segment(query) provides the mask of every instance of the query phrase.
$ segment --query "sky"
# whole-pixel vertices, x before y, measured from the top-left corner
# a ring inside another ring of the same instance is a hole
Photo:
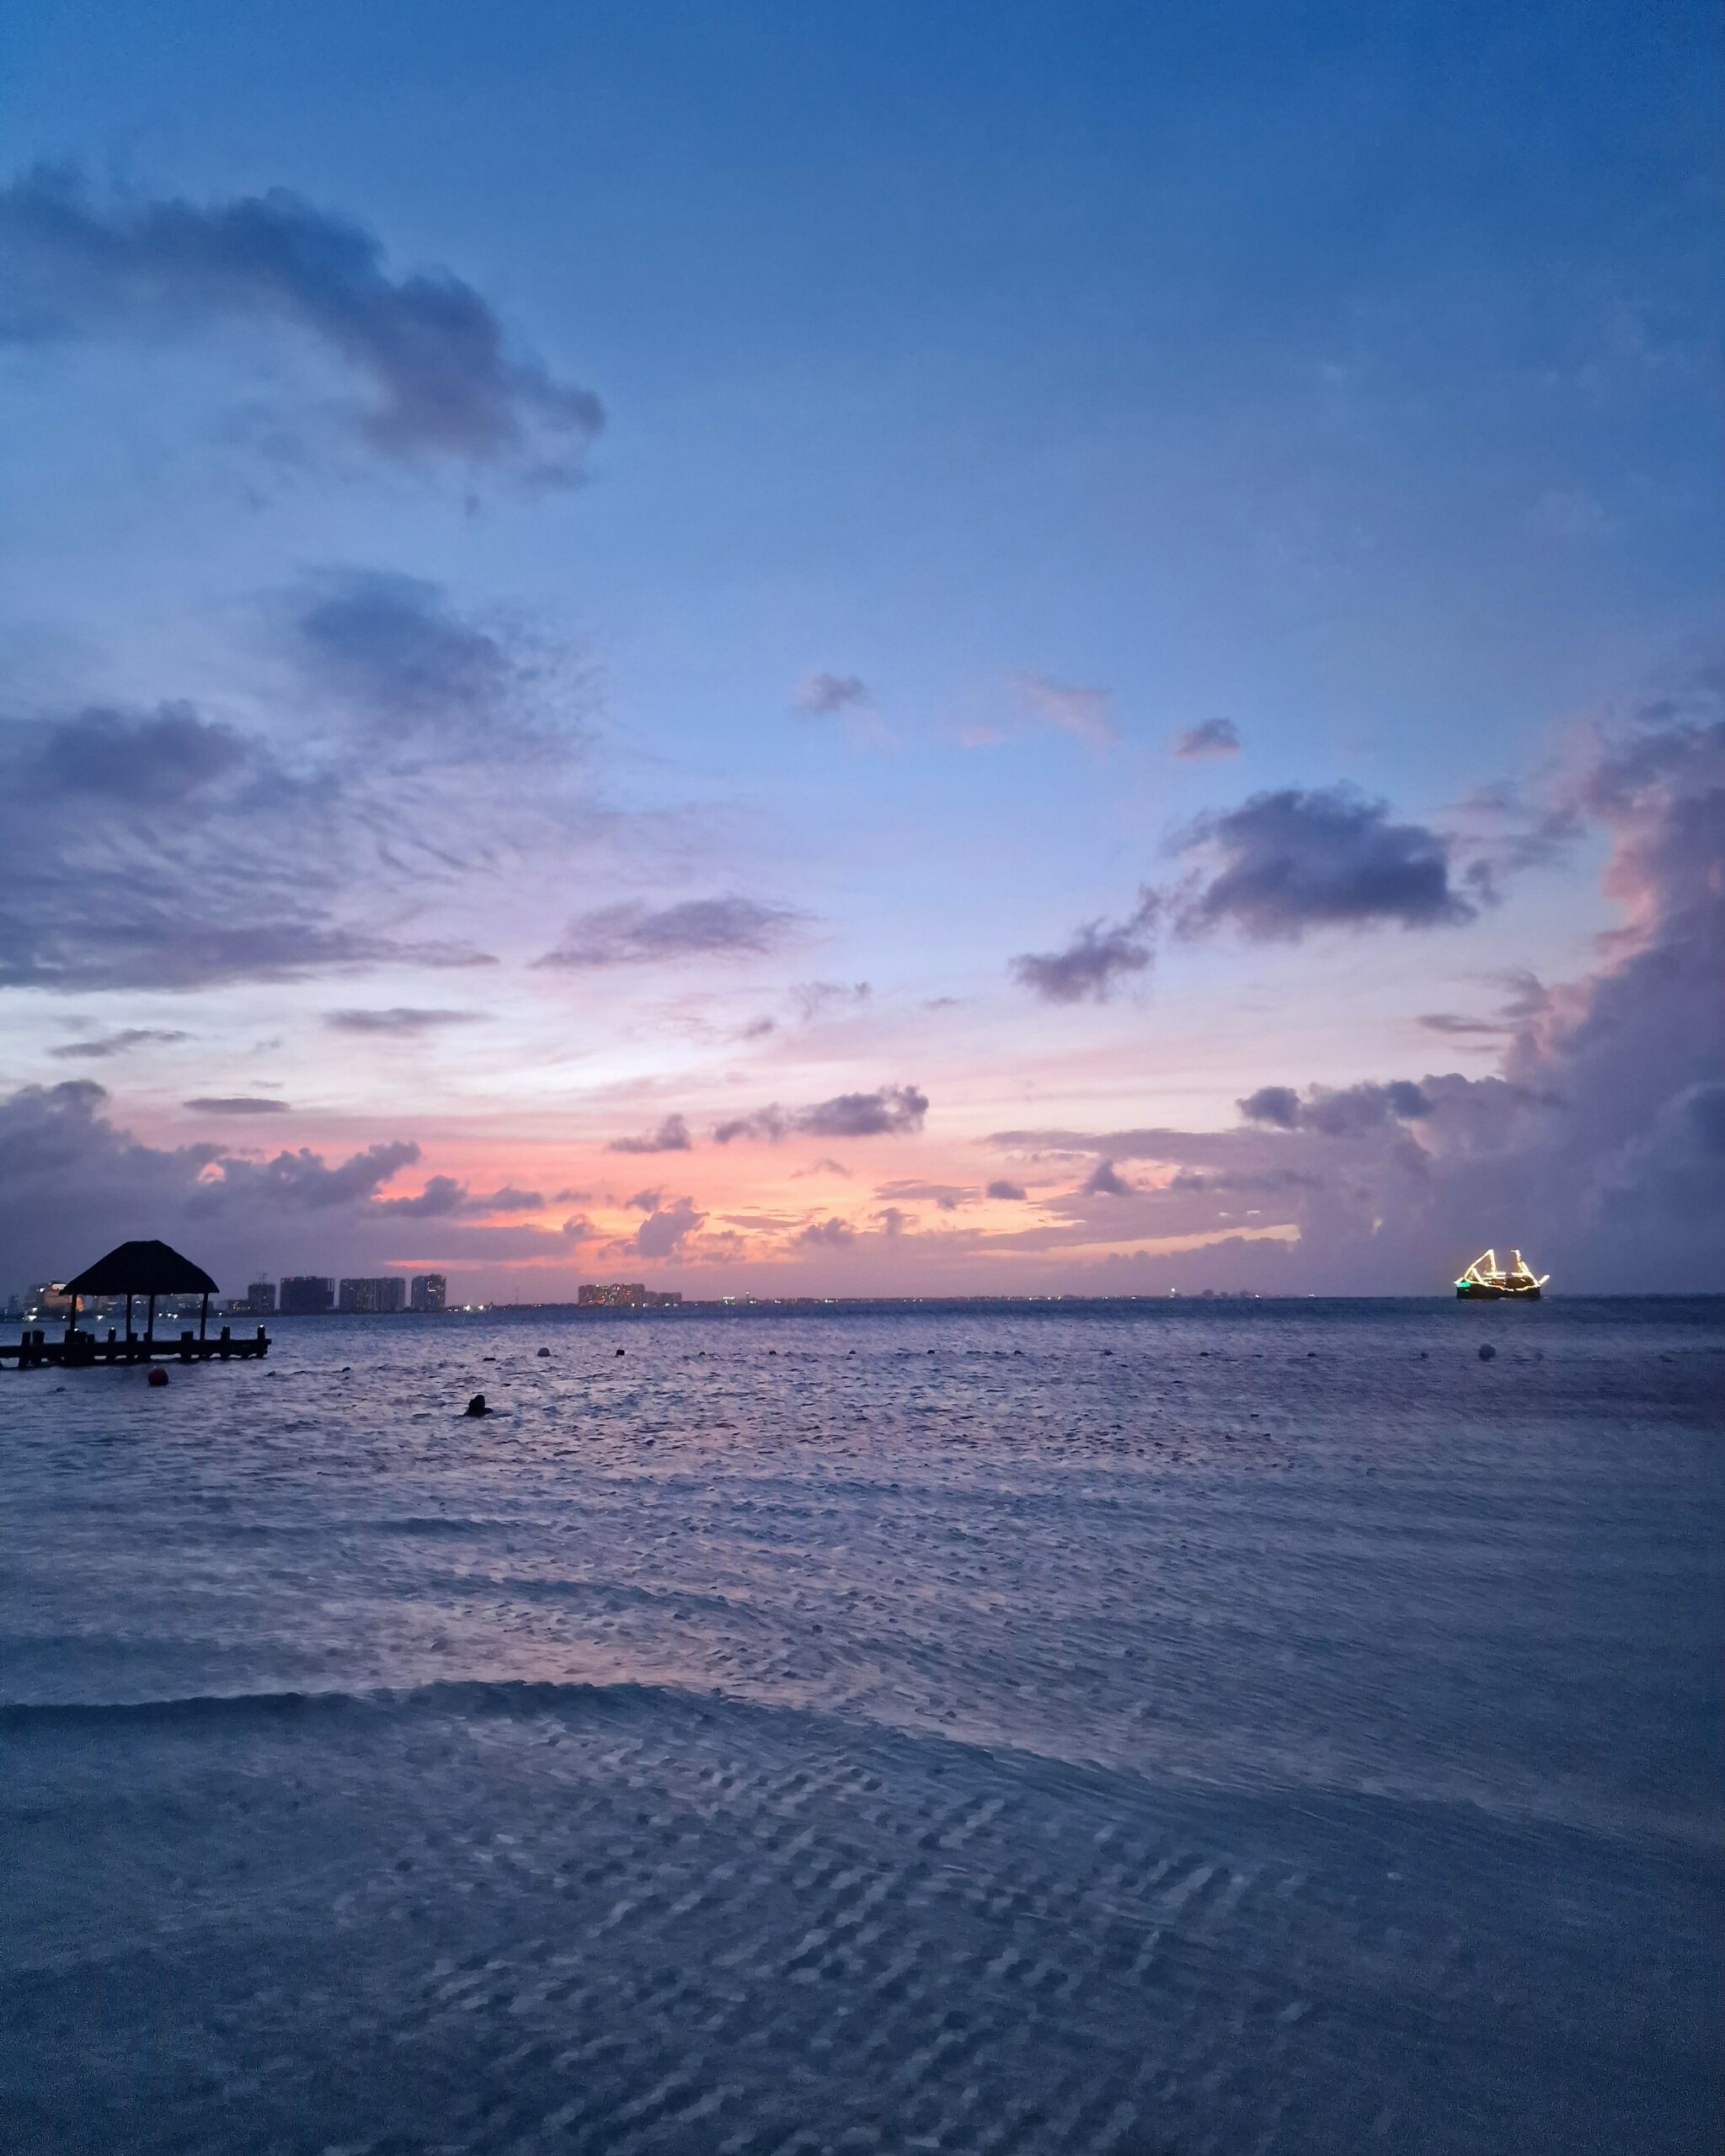
[[[1521,1246],[1561,1290],[1725,1289],[1725,681],[1719,623],[1721,24],[1706,5],[869,4],[83,4],[39,0],[0,28],[0,1290],[69,1273],[126,1235],[163,1235],[238,1291],[259,1273],[445,1270],[456,1299],[563,1300],[581,1279],[639,1278],[693,1295],[1438,1291],[1486,1244]]]

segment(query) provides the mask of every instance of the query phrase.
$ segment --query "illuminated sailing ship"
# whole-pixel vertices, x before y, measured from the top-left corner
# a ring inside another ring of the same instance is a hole
[[[1535,1278],[1518,1250],[1511,1251],[1512,1262],[1507,1268],[1498,1266],[1495,1250],[1490,1248],[1473,1262],[1455,1283],[1458,1299],[1540,1299],[1549,1274]]]

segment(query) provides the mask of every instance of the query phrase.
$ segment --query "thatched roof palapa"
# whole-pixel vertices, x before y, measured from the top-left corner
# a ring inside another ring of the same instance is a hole
[[[160,1240],[137,1240],[123,1243],[64,1285],[67,1294],[83,1296],[205,1294],[218,1293],[217,1283],[208,1274]]]

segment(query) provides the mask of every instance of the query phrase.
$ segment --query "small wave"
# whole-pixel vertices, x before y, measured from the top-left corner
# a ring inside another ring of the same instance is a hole
[[[299,1689],[195,1694],[126,1701],[0,1702],[0,1732],[83,1728],[220,1726],[246,1721],[271,1721],[348,1715],[387,1716],[427,1713],[469,1716],[629,1713],[665,1704],[695,1708],[716,1704],[701,1694],[632,1681],[618,1682],[454,1679],[409,1688]]]

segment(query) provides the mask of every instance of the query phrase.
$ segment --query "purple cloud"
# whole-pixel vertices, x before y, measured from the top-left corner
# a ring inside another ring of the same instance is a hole
[[[611,1140],[606,1150],[612,1152],[630,1155],[645,1155],[692,1150],[692,1141],[685,1118],[677,1113],[667,1115],[652,1132]]]
[[[1199,760],[1233,757],[1240,753],[1242,744],[1235,723],[1225,718],[1213,718],[1181,733],[1176,737],[1172,753],[1178,760]]]
[[[825,671],[813,671],[802,677],[792,696],[796,709],[809,716],[827,717],[868,707],[872,701],[867,685],[857,676],[837,675]]]
[[[1162,901],[1148,889],[1140,891],[1140,904],[1131,915],[1117,923],[1094,921],[1080,926],[1069,945],[1054,953],[1020,954],[1010,963],[1013,978],[1045,1001],[1070,1005],[1085,1001],[1108,1001],[1122,979],[1147,971],[1154,957],[1153,932]]]
[[[1199,819],[1182,841],[1182,851],[1207,853],[1212,871],[1183,902],[1178,918],[1183,932],[1193,935],[1227,922],[1256,941],[1295,941],[1313,928],[1338,926],[1359,927],[1388,922],[1414,929],[1465,922],[1474,918],[1478,908],[1455,891],[1450,876],[1448,841],[1422,825],[1391,823],[1387,806],[1339,788],[1305,792],[1290,789],[1254,796],[1238,809]]]
[[[358,420],[360,435],[379,456],[403,462],[442,457],[519,470],[539,481],[568,483],[578,477],[583,454],[602,424],[601,407],[589,390],[556,381],[537,360],[510,350],[494,310],[473,287],[445,271],[392,276],[379,239],[359,223],[323,211],[283,189],[212,205],[117,193],[99,202],[74,173],[38,168],[0,191],[0,259],[10,291],[8,325],[13,339],[35,344],[76,338],[165,338],[223,318],[292,327],[347,368],[371,392]]]
[[[807,1225],[792,1240],[795,1246],[809,1249],[826,1249],[848,1247],[856,1241],[856,1231],[851,1225],[836,1216],[830,1216],[825,1221]]]
[[[656,1207],[639,1225],[633,1240],[633,1246],[643,1257],[660,1258],[681,1254],[684,1244],[704,1225],[707,1215],[697,1209],[692,1198],[685,1195],[668,1207]]]
[[[1348,1137],[1381,1129],[1391,1121],[1407,1122],[1429,1117],[1434,1103],[1420,1086],[1405,1080],[1383,1084],[1364,1082],[1345,1089],[1311,1088],[1304,1098],[1285,1086],[1264,1086],[1236,1103],[1246,1118],[1285,1130],[1310,1129],[1330,1137]]]
[[[753,1113],[720,1123],[713,1131],[715,1140],[723,1145],[741,1137],[777,1142],[789,1134],[853,1139],[874,1136],[915,1134],[921,1130],[929,1104],[927,1097],[915,1086],[887,1085],[869,1092],[844,1094],[799,1110],[786,1111],[773,1104]]]

